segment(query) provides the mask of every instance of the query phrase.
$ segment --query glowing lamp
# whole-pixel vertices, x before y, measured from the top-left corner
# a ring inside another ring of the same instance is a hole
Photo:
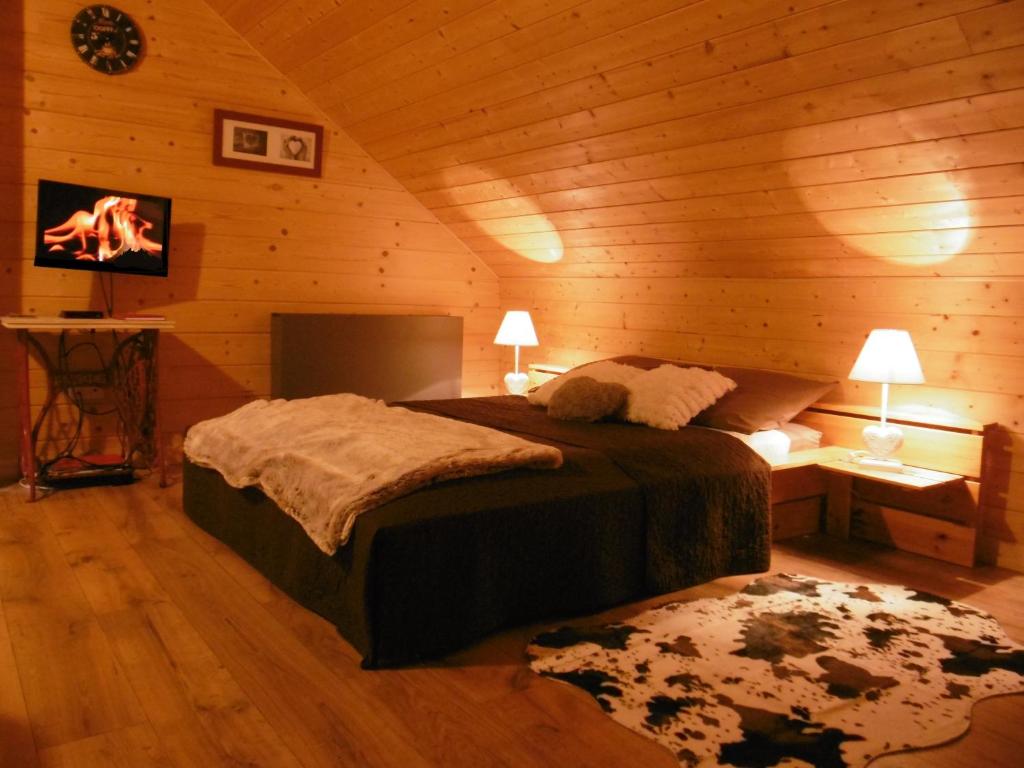
[[[877,382],[882,384],[881,423],[868,425],[863,431],[863,438],[869,454],[861,462],[878,467],[898,469],[902,463],[893,456],[903,444],[903,435],[898,426],[887,424],[888,384],[919,384],[925,381],[918,357],[909,333],[905,330],[887,329],[876,329],[871,331],[850,373],[848,378],[856,381]]]
[[[498,345],[515,346],[515,370],[505,375],[504,380],[507,391],[511,394],[518,395],[525,393],[528,385],[528,377],[526,373],[519,373],[519,346],[538,346],[538,340],[529,313],[522,310],[510,310],[506,314],[493,342]]]

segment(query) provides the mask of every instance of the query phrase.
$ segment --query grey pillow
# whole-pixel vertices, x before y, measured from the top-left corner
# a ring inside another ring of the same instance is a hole
[[[593,422],[616,415],[624,408],[629,392],[623,384],[608,382],[600,382],[588,376],[580,376],[566,382],[553,393],[548,404],[548,415],[557,419]]]

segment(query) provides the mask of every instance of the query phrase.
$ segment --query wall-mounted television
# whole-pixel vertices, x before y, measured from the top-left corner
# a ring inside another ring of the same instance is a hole
[[[34,266],[159,276],[167,276],[171,211],[171,199],[166,197],[40,179],[38,191],[37,220]]]

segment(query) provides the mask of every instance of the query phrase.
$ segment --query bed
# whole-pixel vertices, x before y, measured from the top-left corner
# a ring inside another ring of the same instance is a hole
[[[614,421],[592,423],[558,420],[520,396],[404,401],[407,409],[489,427],[562,450],[560,469],[521,469],[436,483],[358,515],[347,543],[330,555],[318,548],[300,525],[257,487],[234,488],[216,471],[185,460],[183,486],[185,513],[202,528],[223,541],[296,601],[332,622],[362,657],[365,668],[395,666],[443,656],[506,626],[595,612],[623,602],[682,589],[726,575],[760,572],[769,568],[772,504],[769,463],[733,435],[715,429],[688,427],[673,431]],[[666,361],[619,357],[625,363],[648,371]],[[808,403],[817,395],[802,393]]]
[[[298,524],[256,488],[232,489],[216,471],[187,462],[184,468],[184,510],[197,524],[229,545],[292,598],[331,621],[371,667],[396,665],[444,655],[500,628],[528,621],[588,613],[642,596],[672,591],[728,574],[764,571],[769,563],[768,465],[739,441],[710,430],[661,431],[625,424],[581,424],[554,421],[520,397],[414,402],[410,407],[494,426],[562,449],[564,465],[556,470],[520,470],[436,484],[360,515],[347,545],[330,557],[319,550]]]

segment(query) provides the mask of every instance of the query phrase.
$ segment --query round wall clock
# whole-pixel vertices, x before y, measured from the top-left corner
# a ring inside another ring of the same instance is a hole
[[[129,71],[138,63],[142,45],[141,31],[127,14],[111,6],[103,5],[92,5],[84,8],[75,15],[71,25],[71,41],[80,58],[98,72],[114,75]]]

